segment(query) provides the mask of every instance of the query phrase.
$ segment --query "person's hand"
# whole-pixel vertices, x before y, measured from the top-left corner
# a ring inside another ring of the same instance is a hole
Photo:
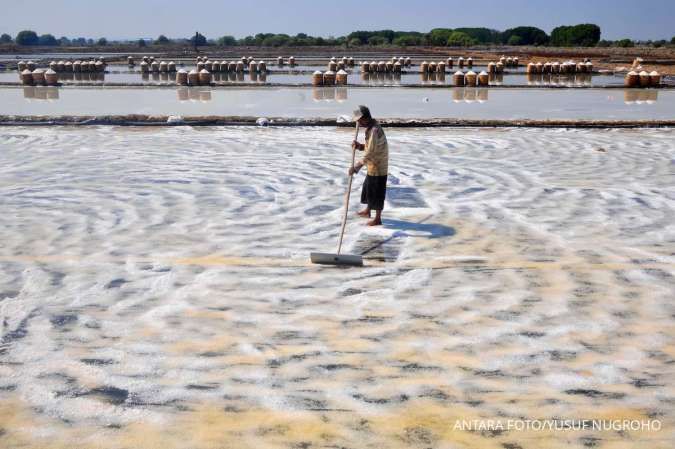
[[[349,171],[348,172],[349,176],[351,176],[359,172],[360,168],[361,169],[363,165],[364,164],[358,163],[354,166],[350,167]]]
[[[356,172],[355,167],[353,166],[349,168],[348,172],[348,176],[353,176]]]
[[[352,145],[352,149],[355,150],[359,148],[359,144],[358,141],[354,140],[353,139]]]

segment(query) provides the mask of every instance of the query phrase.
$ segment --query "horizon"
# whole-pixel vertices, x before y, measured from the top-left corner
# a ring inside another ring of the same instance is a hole
[[[601,39],[614,40],[626,38],[639,41],[669,39],[675,35],[672,25],[675,21],[675,9],[668,0],[654,0],[648,7],[625,0],[599,0],[592,2],[573,0],[560,4],[547,5],[543,12],[536,1],[516,0],[509,3],[509,16],[503,15],[504,1],[486,0],[479,5],[452,1],[429,0],[422,8],[409,2],[374,0],[365,5],[353,0],[346,0],[339,4],[322,6],[320,10],[308,0],[297,0],[291,4],[261,0],[255,4],[226,4],[212,0],[205,0],[197,10],[175,10],[171,7],[180,3],[172,0],[162,2],[155,0],[138,1],[120,0],[113,5],[99,4],[92,5],[81,0],[72,0],[66,5],[54,5],[44,0],[36,0],[28,4],[7,4],[0,25],[0,32],[15,36],[21,30],[34,30],[38,35],[51,34],[57,37],[122,40],[155,39],[161,34],[171,39],[189,38],[197,31],[212,40],[229,34],[239,39],[260,33],[287,34],[293,36],[301,32],[316,37],[344,36],[356,30],[370,31],[388,29],[399,31],[415,31],[425,33],[435,28],[452,28],[483,27],[501,31],[518,26],[531,26],[539,28],[549,34],[556,26],[595,22],[602,30]],[[34,15],[37,9],[42,12],[39,16]],[[59,17],[58,23],[54,23],[53,17]]]

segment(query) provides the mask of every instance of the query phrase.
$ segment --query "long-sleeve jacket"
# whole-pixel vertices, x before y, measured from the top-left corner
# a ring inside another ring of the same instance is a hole
[[[363,159],[363,163],[367,166],[367,173],[371,176],[384,176],[388,174],[388,145],[386,137],[383,130],[379,124],[375,121],[373,125],[366,130],[366,139]]]

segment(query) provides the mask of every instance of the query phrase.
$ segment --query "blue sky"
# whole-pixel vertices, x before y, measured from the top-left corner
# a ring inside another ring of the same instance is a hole
[[[97,1],[93,0],[0,0],[0,33],[14,34],[23,29],[33,29],[40,34],[49,33],[57,36],[125,38],[156,37],[162,33],[170,37],[188,37],[198,30],[209,38],[216,38],[227,34],[242,37],[260,32],[296,34],[302,32],[312,35],[339,36],[354,30],[388,29],[426,31],[436,27],[484,26],[501,30],[520,25],[538,26],[548,32],[557,25],[584,23],[600,24],[605,39],[669,39],[675,35],[675,0],[560,0],[556,1],[510,0],[410,0],[406,1],[394,0],[336,0],[332,1],[304,0],[277,1],[261,0],[226,1],[122,0]]]

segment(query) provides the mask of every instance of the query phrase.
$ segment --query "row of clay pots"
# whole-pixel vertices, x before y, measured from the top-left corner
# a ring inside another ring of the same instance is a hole
[[[489,75],[486,71],[482,71],[478,74],[477,74],[471,70],[465,73],[459,70],[454,73],[453,78],[453,84],[456,86],[468,86],[472,87],[477,86],[489,86]]]
[[[510,57],[502,56],[499,61],[503,66],[508,67],[518,67],[519,65],[519,58],[517,57]]]
[[[251,56],[243,56],[239,59],[244,65],[248,67],[255,59]],[[196,63],[199,64],[200,62],[207,63],[211,60],[206,56],[198,56],[196,59]],[[287,61],[289,65],[293,66],[296,64],[294,56],[290,56]],[[283,57],[279,56],[277,59],[277,65],[284,65],[285,61]],[[220,64],[225,64],[226,62],[224,61]]]
[[[540,61],[536,63],[532,62],[528,63],[526,69],[526,73],[593,73],[593,65],[590,61],[577,63],[571,62],[565,62],[561,63],[556,61],[557,62],[545,62],[543,65]]]
[[[324,73],[320,71],[315,71],[312,76],[312,83],[314,86],[327,85],[346,85],[348,82],[348,73],[343,70],[336,72],[330,70]]]
[[[188,85],[192,86],[205,85],[210,85],[212,81],[212,73],[205,69],[198,71],[194,69],[189,72],[182,69],[177,71],[176,78],[176,83],[180,85]]]
[[[624,81],[624,85],[627,87],[656,87],[660,86],[661,82],[661,75],[657,71],[653,71],[650,73],[643,71],[639,72],[631,71],[626,74]]]
[[[470,69],[473,65],[473,61],[472,57],[465,58],[461,57],[460,56],[457,60],[457,64],[459,68],[463,68],[466,63],[467,68],[468,66]],[[446,61],[446,66],[447,64],[448,68],[453,68],[454,62],[453,58],[452,57],[448,57]]]
[[[432,62],[423,61],[420,65],[420,73],[432,73],[436,72],[441,73],[445,73],[445,69],[446,65],[443,61],[436,63],[432,61]]]
[[[366,73],[382,73],[401,72],[403,65],[399,61],[393,62],[390,61],[386,62],[382,61],[376,62],[375,61],[369,62],[365,61],[361,63],[361,72]],[[329,65],[329,69],[331,68]]]
[[[21,72],[20,77],[22,84],[27,85],[46,85],[53,86],[58,84],[58,73],[51,69],[44,70],[39,68],[32,71],[26,69]]]
[[[500,61],[496,63],[492,62],[489,62],[487,66],[487,72],[492,74],[496,74],[503,73],[503,72],[505,65],[500,59]]]
[[[338,59],[334,57],[330,58],[329,64],[334,63],[340,65],[339,69],[343,69],[347,67],[352,67],[356,64],[353,57],[349,57],[343,56],[342,58]]]
[[[168,62],[163,61],[159,62],[155,61],[149,63],[145,61],[141,61],[140,68],[142,73],[157,72],[176,72],[176,63],[172,61]]]

